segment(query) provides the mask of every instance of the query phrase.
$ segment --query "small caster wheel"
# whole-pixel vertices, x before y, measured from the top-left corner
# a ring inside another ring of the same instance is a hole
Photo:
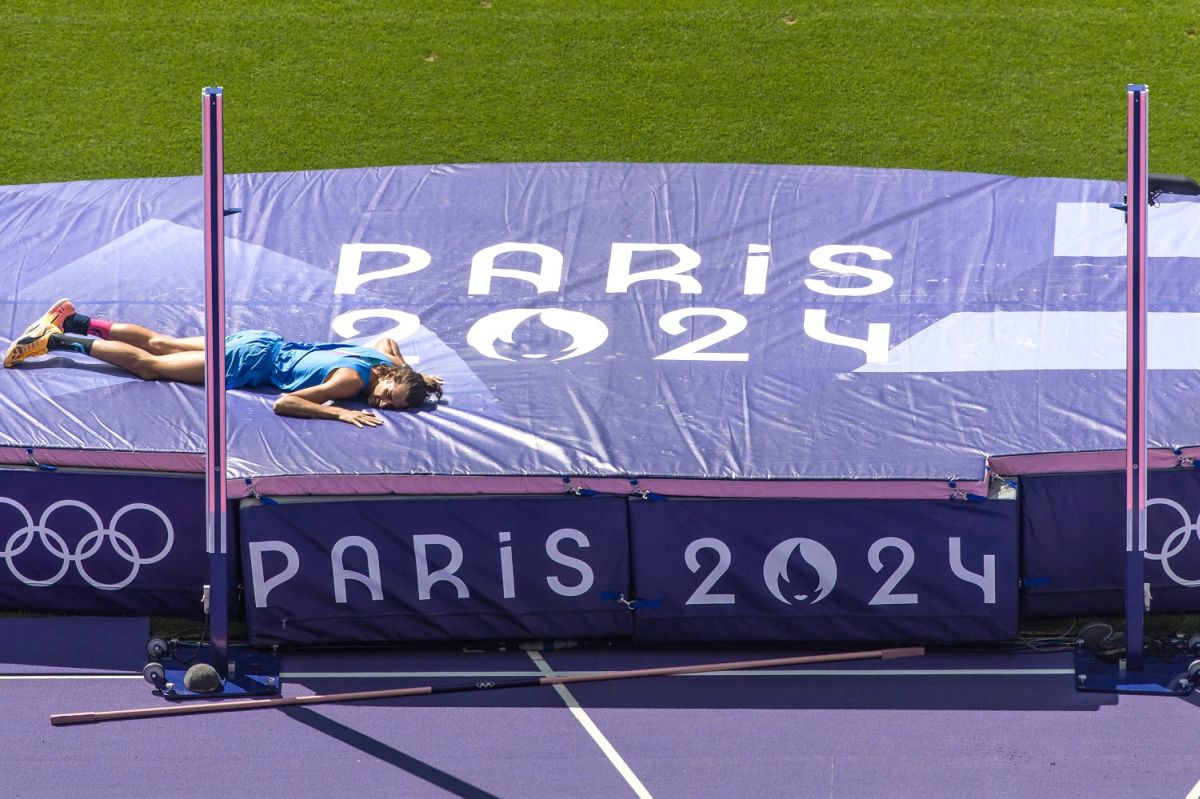
[[[1187,648],[1189,652],[1196,654],[1200,654],[1200,635],[1192,635],[1187,642]]]
[[[166,655],[169,651],[169,647],[167,643],[164,639],[155,637],[149,640],[146,646],[147,653],[152,658],[157,660]]]
[[[1187,674],[1188,679],[1194,683],[1200,680],[1200,659],[1191,662],[1188,667]]]
[[[165,684],[165,668],[159,663],[155,662],[147,663],[143,670],[143,678],[149,683],[157,688],[162,689]]]

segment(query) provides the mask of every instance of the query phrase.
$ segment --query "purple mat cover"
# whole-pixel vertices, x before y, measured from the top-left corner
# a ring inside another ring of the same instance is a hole
[[[271,391],[230,392],[229,474],[242,494],[246,477],[268,493],[511,493],[561,491],[563,480],[617,494],[643,489],[704,496],[947,496],[947,480],[979,481],[991,456],[1010,474],[1024,470],[1016,456],[1055,456],[1074,466],[1123,448],[1124,230],[1122,216],[1106,206],[1123,192],[1115,182],[908,171],[794,166],[585,164],[423,166],[227,176],[226,204],[247,209],[227,220],[228,329],[269,328],[304,341],[395,339],[419,369],[445,377],[448,398],[434,409],[388,415],[379,429],[275,417]],[[183,335],[200,335],[203,315],[200,179],[189,177],[0,187],[0,240],[10,277],[0,299],[0,337],[13,337],[58,297],[71,296],[83,312]],[[197,387],[143,382],[79,356],[60,354],[0,372],[0,458],[127,468],[198,470],[203,443],[203,391]],[[1200,242],[1192,204],[1166,202],[1150,211],[1150,445],[1161,449],[1200,443],[1190,401],[1197,387],[1200,346],[1188,332],[1197,314]]]
[[[1015,630],[1017,540],[1033,577],[1060,581],[1034,598],[1050,603],[1067,590],[1105,591],[1102,548],[1059,534],[1069,520],[1026,530],[1056,499],[1031,492],[1019,523],[1013,503],[961,503],[953,524],[928,541],[910,535],[923,511],[916,502],[866,527],[851,520],[823,532],[764,507],[730,516],[697,547],[673,533],[688,515],[677,508],[648,528],[631,523],[640,496],[728,500],[945,500],[987,494],[989,476],[1121,468],[1124,443],[1125,233],[1118,183],[951,173],[794,166],[583,163],[432,166],[227,176],[225,204],[246,210],[226,220],[227,330],[269,328],[295,340],[364,342],[391,336],[418,369],[445,377],[446,399],[369,429],[275,416],[273,390],[233,390],[227,395],[229,495],[415,496],[611,494],[631,498],[625,523],[582,513],[564,526],[592,539],[613,528],[657,559],[624,565],[632,588],[686,612],[683,626],[714,614],[695,592],[737,596],[737,616],[760,619],[757,636],[786,628],[794,595],[820,596],[834,551],[845,598],[805,606],[797,618],[809,635],[822,615],[865,619],[820,635],[843,637],[887,630],[917,637],[990,636]],[[0,238],[11,278],[0,292],[0,345],[64,295],[93,317],[136,322],[173,335],[200,335],[204,320],[201,180],[190,177],[0,187]],[[0,464],[116,469],[122,474],[202,471],[205,407],[202,387],[146,382],[79,355],[58,353],[0,372]],[[1192,334],[1200,300],[1200,214],[1192,204],[1167,202],[1149,212],[1149,441],[1153,468],[1175,468],[1200,452],[1200,424],[1189,408],[1200,378],[1200,347]],[[124,539],[84,520],[69,544],[57,545],[41,518],[62,496],[78,502],[92,488],[65,479],[44,497],[0,491],[35,515],[11,528],[4,559],[42,582],[68,566],[51,591],[15,576],[0,581],[1,603],[31,606],[121,608],[142,589],[190,602],[198,582],[164,561],[150,563],[127,588],[91,587],[84,572],[105,566],[104,586],[125,578]],[[501,527],[485,512],[449,528],[408,530],[369,541],[363,530],[319,529],[261,539],[259,546],[295,546],[300,569],[271,601],[335,592],[326,570],[333,552],[379,551],[382,563],[407,564],[411,555],[388,554],[408,536],[456,535],[489,543],[471,558],[472,613],[495,604],[500,621],[479,635],[528,633],[530,611],[505,593],[509,533],[520,600],[535,598],[519,581],[547,574],[518,519]],[[383,596],[344,616],[368,625],[427,624],[428,600],[406,608],[412,588],[389,571]],[[154,513],[141,512],[137,556],[139,564],[161,550]],[[324,601],[297,613],[310,619],[351,609]],[[970,604],[971,624],[946,624],[962,595]],[[584,612],[594,595],[563,602],[563,613]],[[350,640],[374,639],[376,632],[338,628]],[[287,606],[262,624],[298,618]],[[715,505],[698,506],[700,520],[716,519]],[[108,518],[131,499],[113,496]],[[89,562],[86,543],[108,547]],[[1170,601],[1194,607],[1185,590]]]

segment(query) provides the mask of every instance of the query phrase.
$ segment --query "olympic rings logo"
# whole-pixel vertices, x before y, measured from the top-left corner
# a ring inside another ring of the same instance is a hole
[[[1165,540],[1160,553],[1145,552],[1145,558],[1160,561],[1163,569],[1170,578],[1178,584],[1187,587],[1200,587],[1200,579],[1194,580],[1187,580],[1175,573],[1170,564],[1170,559],[1181,552],[1189,542],[1193,532],[1200,540],[1200,516],[1196,522],[1192,522],[1189,515],[1182,505],[1172,500],[1163,498],[1157,498],[1146,501],[1147,508],[1154,505],[1164,505],[1176,509],[1184,523],[1172,532]]]
[[[164,513],[154,506],[142,503],[130,503],[115,512],[106,526],[100,516],[88,504],[75,500],[61,500],[47,507],[36,525],[27,509],[15,500],[0,496],[0,505],[6,505],[18,510],[26,525],[11,534],[0,553],[12,574],[25,585],[39,587],[54,585],[65,575],[73,563],[83,580],[96,589],[113,591],[122,589],[136,578],[141,567],[155,563],[163,559],[173,547],[174,531],[170,521]],[[135,511],[149,512],[161,521],[165,532],[165,541],[162,549],[151,557],[143,557],[134,541],[127,535],[117,530],[117,526],[126,514]],[[97,580],[88,573],[83,563],[98,553],[107,541],[114,552],[131,566],[129,575],[117,583],[105,583]],[[64,508],[77,508],[90,516],[94,529],[82,537],[73,550],[62,536],[48,525],[52,513]],[[45,550],[62,561],[55,575],[43,580],[34,579],[20,572],[15,562],[17,557],[26,552],[34,542],[35,536]]]

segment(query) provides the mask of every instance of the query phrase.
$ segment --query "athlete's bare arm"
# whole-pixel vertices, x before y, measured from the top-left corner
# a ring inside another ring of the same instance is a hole
[[[361,394],[364,388],[361,378],[352,368],[340,368],[334,370],[325,381],[319,385],[284,394],[275,401],[273,408],[276,414],[290,417],[310,419],[328,419],[346,422],[361,428],[381,425],[384,421],[371,411],[350,409],[324,404],[331,401],[351,399]]]
[[[406,366],[407,364],[401,353],[398,344],[394,339],[383,337],[372,343],[372,348],[377,349],[391,360],[392,364],[397,367]]]

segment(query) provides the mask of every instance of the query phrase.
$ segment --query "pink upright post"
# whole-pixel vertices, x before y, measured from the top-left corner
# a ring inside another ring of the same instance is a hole
[[[1146,260],[1147,222],[1149,199],[1148,156],[1148,86],[1133,83],[1127,87],[1128,114],[1127,184],[1127,303],[1126,436],[1126,556],[1125,573],[1126,669],[1139,673],[1144,667],[1144,556],[1147,540],[1147,518],[1146,367],[1147,355]]]
[[[205,278],[205,382],[207,406],[207,425],[205,471],[206,495],[206,550],[209,556],[209,581],[208,604],[214,666],[223,676],[228,664],[228,498],[226,478],[226,413],[225,394],[224,193],[222,87],[209,87],[202,90]]]

